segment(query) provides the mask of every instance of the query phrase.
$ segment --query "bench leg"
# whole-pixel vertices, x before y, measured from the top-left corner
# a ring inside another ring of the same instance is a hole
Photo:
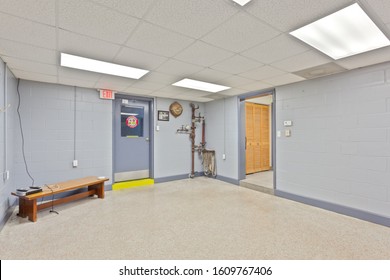
[[[26,201],[26,207],[28,219],[33,222],[36,222],[37,218],[37,201],[35,198],[34,200]]]
[[[103,183],[99,183],[94,185],[89,186],[88,188],[89,192],[91,190],[95,190],[95,192],[98,197],[99,198],[103,199],[105,195],[104,190],[104,182],[101,182]]]
[[[18,216],[22,217],[23,218],[27,217],[27,210],[26,201],[23,199],[19,198],[19,211]]]

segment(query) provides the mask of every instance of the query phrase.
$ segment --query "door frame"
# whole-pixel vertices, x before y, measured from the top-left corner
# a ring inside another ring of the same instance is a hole
[[[149,106],[149,144],[149,177],[154,180],[154,98],[150,98],[138,96],[122,94],[115,94],[115,99],[119,98],[124,99],[142,101],[148,102]],[[115,114],[117,113],[115,110],[115,103],[113,99],[112,106],[113,115],[112,118],[112,178],[114,178],[116,160],[115,155],[115,146],[114,148],[115,142]]]
[[[238,116],[239,120],[238,122],[239,126],[238,133],[238,178],[239,182],[240,181],[246,178],[246,162],[245,139],[246,134],[245,111],[245,100],[251,98],[255,97],[259,97],[268,95],[272,95],[273,101],[271,108],[272,122],[271,132],[272,140],[272,161],[273,179],[273,188],[276,189],[277,188],[276,175],[277,171],[276,164],[276,93],[275,89],[268,89],[264,90],[251,92],[238,96]]]

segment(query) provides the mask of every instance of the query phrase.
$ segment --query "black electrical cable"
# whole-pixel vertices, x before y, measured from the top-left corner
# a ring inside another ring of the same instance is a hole
[[[21,117],[19,109],[20,109],[21,99],[19,89],[20,79],[18,79],[17,82],[17,87],[18,101],[17,112],[19,120],[21,136],[22,144],[22,154],[26,171],[28,175],[32,181],[32,185],[30,186],[34,186],[35,179],[34,181],[34,179],[30,173],[28,167],[25,154],[25,143],[23,130]]]
[[[52,188],[48,185],[47,184],[45,185],[49,190],[50,188],[50,190],[52,194],[51,205],[52,203],[51,208],[52,209],[48,212],[53,213],[59,214],[59,212],[55,211],[54,208],[54,192]],[[58,188],[58,185],[54,186]]]

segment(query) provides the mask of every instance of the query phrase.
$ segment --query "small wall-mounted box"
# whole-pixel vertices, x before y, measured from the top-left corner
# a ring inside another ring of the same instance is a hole
[[[287,121],[283,121],[285,122],[283,123],[285,127],[289,127],[293,125],[293,122],[290,120],[285,120]]]

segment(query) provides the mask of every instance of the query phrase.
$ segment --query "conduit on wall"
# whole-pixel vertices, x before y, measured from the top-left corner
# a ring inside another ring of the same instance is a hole
[[[4,63],[4,111],[3,109],[4,115],[4,162],[3,179],[4,183],[8,178],[8,147],[7,142],[8,134],[7,129],[8,131],[7,124],[7,108],[9,107],[7,103],[8,102],[7,97],[7,65],[8,64]]]

